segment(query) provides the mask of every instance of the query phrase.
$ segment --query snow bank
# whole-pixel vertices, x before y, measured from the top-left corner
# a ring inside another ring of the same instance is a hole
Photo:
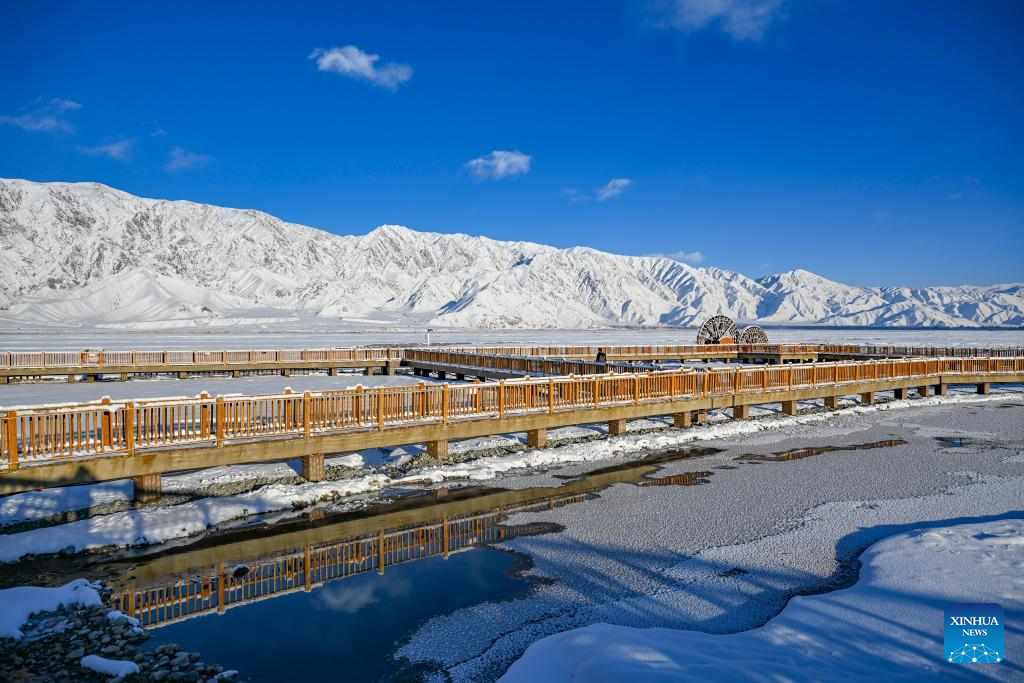
[[[0,590],[0,638],[9,638],[20,639],[22,635],[20,629],[32,614],[43,611],[53,611],[62,605],[103,606],[98,591],[98,586],[83,579],[76,579],[60,587],[52,588],[24,586]]]
[[[81,660],[81,667],[101,674],[113,677],[124,677],[139,673],[139,668],[137,664],[129,661],[111,660],[100,657],[96,655],[88,655]]]
[[[124,511],[56,526],[0,536],[0,562],[15,562],[25,555],[53,553],[69,548],[79,551],[109,546],[119,547],[157,543],[198,534],[217,524],[247,516],[305,506],[328,498],[348,496],[381,489],[390,480],[382,475],[369,475],[353,479],[289,485],[269,485],[243,495],[203,499],[173,506],[161,506]]]
[[[958,665],[946,664],[943,653],[943,609],[948,603],[984,600],[1001,603],[1007,612],[1024,609],[1024,520],[1008,520],[903,533],[875,544],[863,554],[860,579],[852,588],[821,595],[793,598],[781,614],[757,630],[721,635],[657,628],[646,629],[598,624],[550,636],[532,644],[501,680],[507,683],[546,681],[588,681],[829,680],[837,676],[865,680],[877,679],[883,670],[886,680],[914,680],[926,675],[969,674]],[[995,678],[1011,679],[1017,671],[1006,666],[986,665],[984,673]],[[1017,650],[1024,638],[1007,628],[1008,649]]]

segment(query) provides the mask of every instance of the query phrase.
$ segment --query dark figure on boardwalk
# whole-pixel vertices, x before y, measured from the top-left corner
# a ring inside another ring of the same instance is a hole
[[[596,362],[600,364],[607,364],[607,357],[604,349],[599,347],[596,357]]]

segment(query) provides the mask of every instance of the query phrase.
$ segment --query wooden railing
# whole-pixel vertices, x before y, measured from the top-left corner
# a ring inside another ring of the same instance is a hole
[[[338,363],[397,361],[404,358],[425,359],[424,354],[455,354],[505,357],[522,366],[527,374],[583,374],[600,370],[594,368],[581,370],[582,366],[567,366],[567,372],[537,370],[542,362],[555,363],[561,360],[593,361],[601,349],[610,358],[638,360],[665,358],[708,358],[720,353],[722,357],[734,357],[738,354],[799,355],[826,354],[891,357],[1024,358],[1024,347],[977,348],[812,344],[765,344],[761,345],[719,344],[708,345],[616,346],[517,346],[422,348],[360,348],[186,351],[66,351],[0,352],[0,369],[122,368],[129,367],[277,364],[292,362],[301,363]],[[521,370],[510,366],[505,369]]]
[[[77,368],[132,367],[188,365],[237,365],[292,362],[316,363],[400,360],[401,348],[332,348],[326,349],[227,350],[208,351],[94,351],[0,352],[0,369]]]
[[[334,391],[245,396],[200,396],[184,399],[149,399],[125,402],[105,398],[97,402],[0,410],[0,469],[15,470],[21,465],[71,458],[134,454],[140,451],[198,444],[223,445],[228,442],[283,437],[306,438],[315,434],[392,428],[430,422],[445,423],[466,419],[501,419],[510,416],[634,403],[841,385],[846,383],[950,375],[1024,374],[1024,358],[928,358],[725,368],[600,374],[468,384],[426,384],[392,387],[356,387]]]
[[[403,356],[406,360],[467,368],[466,374],[472,374],[472,369],[477,368],[504,371],[532,376],[543,375],[552,375],[556,376],[594,374],[611,371],[632,373],[650,371],[652,367],[647,367],[614,362],[598,363],[592,360],[581,360],[524,356],[455,350],[404,349]]]
[[[443,556],[478,544],[491,543],[542,530],[540,526],[528,524],[507,527],[501,524],[510,513],[527,512],[558,507],[587,499],[589,492],[584,491],[558,496],[550,496],[493,509],[480,513],[444,518],[417,526],[382,530],[354,538],[308,545],[228,567],[222,563],[208,573],[155,586],[122,590],[114,593],[109,602],[110,606],[138,619],[144,627],[153,627],[216,611],[221,613],[235,606],[300,590],[306,590],[336,580],[430,557]]]

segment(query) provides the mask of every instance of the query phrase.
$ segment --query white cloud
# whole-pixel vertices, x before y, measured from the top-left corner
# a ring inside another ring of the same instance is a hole
[[[78,146],[78,150],[83,153],[92,156],[102,156],[121,161],[128,161],[131,159],[136,141],[132,139],[124,139],[118,141],[93,147],[82,146]]]
[[[325,50],[318,48],[311,53],[310,58],[316,60],[317,68],[321,71],[336,73],[354,79],[367,81],[384,88],[395,91],[399,85],[410,80],[413,72],[408,64],[389,62],[378,64],[380,55],[367,53],[352,45],[342,46]]]
[[[784,0],[670,0],[667,4],[661,4],[662,24],[688,33],[698,31],[713,26],[737,40],[760,40],[770,25],[778,17]]]
[[[488,155],[482,156],[465,163],[463,167],[479,179],[500,179],[508,177],[513,177],[527,173],[530,168],[532,157],[517,151],[494,150]]]
[[[617,197],[623,193],[629,186],[633,184],[632,180],[628,178],[617,178],[611,180],[603,186],[597,189],[596,194],[596,201],[600,202]]]
[[[677,251],[678,252],[666,253],[659,253],[649,254],[649,256],[661,257],[670,259],[695,265],[702,263],[705,257],[700,251],[691,252]]]
[[[171,172],[199,167],[208,163],[214,159],[206,155],[188,151],[180,147],[174,147],[170,152],[167,160],[164,165],[165,170]]]
[[[576,204],[588,202],[592,199],[590,195],[581,192],[575,188],[568,188],[562,191],[561,196],[563,197],[572,204]]]
[[[10,115],[0,115],[0,124],[14,126],[30,132],[72,133],[75,129],[65,116],[65,112],[81,109],[82,105],[74,101],[55,98],[44,102],[36,101],[26,113],[14,116]]]

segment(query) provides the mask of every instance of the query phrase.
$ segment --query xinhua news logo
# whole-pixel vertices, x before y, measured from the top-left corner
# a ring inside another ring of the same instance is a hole
[[[962,664],[999,663],[1005,658],[1004,645],[1004,610],[1000,605],[993,603],[954,603],[947,606],[944,613],[944,632],[945,656],[948,662]]]

